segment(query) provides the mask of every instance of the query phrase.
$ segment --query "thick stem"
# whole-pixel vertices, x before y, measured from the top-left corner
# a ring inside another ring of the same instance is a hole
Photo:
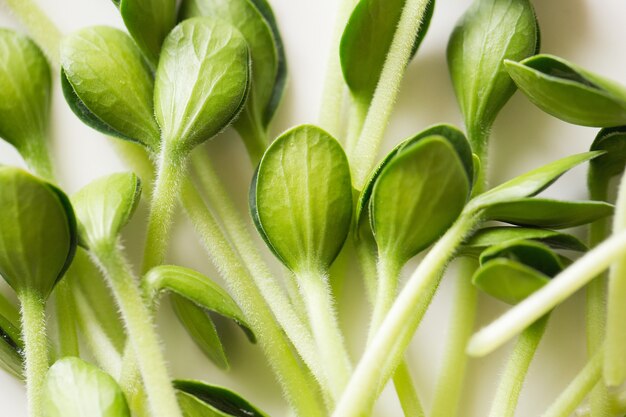
[[[48,348],[45,325],[45,303],[43,297],[34,291],[30,291],[26,290],[18,295],[21,303],[22,313],[22,336],[25,346],[24,351],[26,386],[28,401],[28,413],[29,417],[43,417],[42,388],[49,365],[47,348]]]
[[[288,401],[300,416],[320,417],[325,415],[322,403],[319,399],[315,385],[305,370],[301,367],[296,354],[289,343],[283,331],[277,323],[266,301],[257,288],[249,272],[239,260],[214,218],[190,181],[184,181],[182,191],[182,202],[213,263],[224,276],[234,298],[250,322],[253,329],[271,367],[276,374]],[[305,351],[301,352],[304,361],[313,361],[312,371],[321,370],[314,352]],[[306,339],[308,333],[303,333],[301,338]]]
[[[376,89],[351,161],[354,167],[354,184],[357,189],[361,189],[375,162],[382,139],[390,118],[393,106],[396,100],[404,73],[410,59],[416,34],[420,26],[429,0],[407,0],[405,4]]]
[[[359,137],[360,137],[370,104],[369,100],[362,97],[353,95],[351,98],[351,105],[347,131],[347,135],[345,145],[346,154],[351,156],[354,151]]]
[[[79,357],[79,343],[75,320],[78,318],[74,297],[72,293],[70,284],[66,279],[62,279],[56,286],[54,291],[55,299],[55,307],[58,330],[59,346],[59,357],[72,356]]]
[[[380,255],[377,265],[378,277],[374,308],[370,325],[369,341],[370,342],[386,316],[394,301],[397,295],[398,282],[401,268],[401,264],[392,257],[384,253]]]
[[[302,296],[305,303],[311,326],[324,369],[333,399],[336,401],[342,394],[351,374],[352,368],[337,319],[335,308],[327,278],[324,274],[307,271],[296,273],[296,275]]]
[[[333,415],[335,417],[359,417],[368,412],[376,399],[372,394],[388,380],[400,362],[434,294],[446,266],[453,256],[458,246],[480,221],[476,213],[468,212],[462,214],[457,221],[435,245],[417,268],[398,297],[373,339],[371,345],[367,348],[350,381]]]
[[[161,349],[152,318],[143,300],[140,289],[122,254],[116,244],[106,242],[93,249],[94,259],[102,269],[109,284],[120,309],[121,315],[127,329],[128,340],[132,347],[147,393],[149,403],[154,417],[173,417],[182,416],[176,398],[167,370],[165,360]]]
[[[474,328],[477,305],[478,291],[471,281],[472,276],[477,267],[477,260],[470,258],[462,258],[460,262],[456,285],[456,292],[453,303],[452,321],[449,328],[449,335],[444,355],[442,368],[436,384],[434,399],[430,415],[434,417],[453,417],[457,415],[466,371],[468,358],[465,350]]]
[[[544,332],[548,321],[548,316],[544,316],[525,330],[520,336],[510,357],[499,384],[489,416],[492,417],[514,417],[518,401],[528,370]]]
[[[499,347],[552,309],[588,283],[605,270],[615,261],[622,258],[626,253],[626,230],[612,236],[580,258],[557,276],[541,289],[534,293],[489,325],[475,334],[470,341],[468,348],[468,353],[473,356],[484,356]]]

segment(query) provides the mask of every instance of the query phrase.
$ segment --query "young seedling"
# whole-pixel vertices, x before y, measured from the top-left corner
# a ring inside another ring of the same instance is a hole
[[[85,416],[100,417],[130,417],[131,415],[124,395],[113,378],[96,367],[78,358],[72,357],[67,357],[56,362],[49,370],[43,383],[43,396],[44,410],[43,417],[81,417]]]
[[[328,270],[344,244],[350,228],[352,213],[352,187],[348,162],[343,150],[337,141],[322,129],[309,125],[302,125],[287,131],[274,141],[264,155],[253,180],[250,192],[250,209],[256,227],[268,246],[280,261],[295,274],[311,322],[311,326],[334,399],[339,397],[350,375],[351,366],[338,325],[328,281]]]
[[[186,414],[185,415],[190,417],[201,416],[238,417],[268,417],[268,415],[261,411],[237,394],[227,388],[209,385],[200,381],[188,380],[175,380],[174,384],[177,390],[177,394],[178,400]]]
[[[41,388],[48,366],[48,342],[46,337],[44,307],[46,301],[56,284],[70,264],[75,252],[77,239],[76,226],[73,210],[66,196],[56,187],[21,170],[9,167],[0,167],[0,228],[2,232],[0,243],[0,274],[16,293],[21,303],[22,331],[22,340],[24,344],[25,374],[29,404],[29,417],[43,417],[44,407],[42,403]]]

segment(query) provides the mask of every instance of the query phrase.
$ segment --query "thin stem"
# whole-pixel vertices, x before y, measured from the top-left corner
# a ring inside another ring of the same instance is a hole
[[[415,37],[421,23],[429,0],[407,0],[405,4],[376,89],[351,161],[354,167],[354,182],[357,189],[361,189],[377,157],[378,151],[391,115],[392,109],[397,97],[403,76],[410,59]]]
[[[324,274],[307,271],[296,273],[299,286],[307,311],[313,333],[324,368],[332,397],[336,401],[341,395],[350,376],[352,369],[350,361],[338,323],[335,308],[327,278]]]
[[[368,299],[371,305],[375,304],[376,297],[377,277],[377,264],[375,260],[376,253],[371,250],[371,246],[364,239],[360,239],[355,236],[353,238],[357,255],[357,257],[361,271],[361,275],[363,278]]]
[[[72,356],[79,357],[79,346],[78,337],[75,320],[78,318],[74,297],[72,293],[70,284],[66,279],[62,279],[56,286],[54,291],[55,299],[55,304],[56,318],[58,327],[59,349],[59,357]]]
[[[537,291],[489,325],[475,334],[470,341],[468,348],[468,353],[473,356],[484,356],[499,347],[539,318],[547,313],[606,269],[614,262],[626,254],[626,230],[612,236],[580,258],[557,276],[541,289]]]
[[[28,415],[31,417],[43,417],[44,408],[42,401],[42,388],[49,365],[47,348],[48,348],[45,325],[45,302],[42,296],[34,291],[27,291],[18,294],[21,303],[22,315],[22,336],[25,346],[24,351],[26,386],[28,401]]]
[[[146,389],[151,410],[154,417],[182,417],[166,367],[165,361],[155,329],[153,321],[142,297],[141,292],[130,269],[117,245],[113,243],[109,244],[105,242],[93,249],[94,260],[101,268],[111,288],[120,309],[122,318],[126,325],[128,340],[133,349],[144,384]]]
[[[403,412],[406,417],[426,417],[414,383],[410,373],[409,367],[407,361],[403,359],[397,367],[393,375],[393,383],[402,408]]]
[[[476,213],[468,212],[462,214],[456,222],[435,245],[414,272],[396,300],[358,365],[333,415],[335,417],[360,417],[371,409],[376,398],[372,394],[388,380],[400,362],[435,292],[447,264],[453,256],[458,246],[480,221]]]
[[[433,404],[430,415],[432,417],[452,417],[457,415],[467,366],[468,359],[465,350],[474,328],[477,306],[478,291],[471,281],[472,276],[477,267],[477,260],[470,258],[462,258],[456,280],[456,293],[453,300],[452,320],[449,329],[449,336],[444,355],[442,368],[436,384]]]
[[[351,155],[353,153],[359,137],[360,137],[370,104],[369,100],[359,96],[351,95],[351,104],[347,131],[347,135],[345,145],[346,154]]]
[[[260,117],[254,109],[254,95],[251,93],[247,104],[234,125],[235,128],[243,141],[250,159],[253,166],[257,165],[263,155],[268,143],[267,133],[261,122]]]
[[[544,332],[548,321],[548,316],[544,316],[525,330],[520,336],[510,357],[499,384],[489,416],[492,417],[514,417],[520,395],[528,370]]]
[[[546,411],[542,417],[569,417],[584,399],[601,380],[602,373],[603,353],[600,349],[593,356],[590,360],[555,401]],[[607,397],[607,407],[609,402]]]
[[[276,374],[288,401],[300,416],[320,417],[326,415],[316,391],[315,385],[301,366],[295,353],[273,315],[267,302],[257,288],[249,272],[240,261],[212,215],[190,181],[184,181],[182,189],[182,202],[213,263],[224,276],[234,298],[250,321],[254,331],[270,365]],[[314,372],[321,369],[313,353],[306,350],[300,352],[304,360],[313,361],[316,365],[310,369]],[[306,339],[308,333],[303,333],[302,338]]]

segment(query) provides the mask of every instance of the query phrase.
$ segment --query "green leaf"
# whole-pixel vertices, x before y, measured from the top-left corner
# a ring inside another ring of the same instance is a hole
[[[535,195],[542,191],[549,186],[567,171],[580,164],[593,159],[603,154],[603,151],[595,151],[568,156],[538,168],[530,171],[504,183],[488,191],[473,199],[470,203],[473,209],[482,209],[495,204],[518,199]]]
[[[237,28],[242,34],[249,46],[252,63],[252,85],[251,97],[246,106],[254,106],[253,112],[264,117],[266,127],[274,112],[281,96],[286,74],[286,63],[282,43],[271,10],[265,1],[235,0],[186,0],[183,4],[181,11],[183,18],[198,16],[207,16],[225,21]]]
[[[6,166],[0,168],[0,228],[0,274],[18,294],[28,291],[34,291],[43,298],[47,298],[58,280],[62,277],[72,260],[76,249],[77,235],[75,217],[68,199],[60,190],[22,170]]]
[[[523,240],[533,240],[541,242],[553,248],[584,252],[587,250],[586,245],[573,235],[568,234],[546,229],[517,227],[489,227],[477,230],[465,243],[461,252],[465,254],[479,254],[488,247],[495,245],[507,244]]]
[[[24,348],[21,338],[21,330],[19,310],[8,300],[0,293],[0,367],[11,374],[20,379],[23,379],[23,368],[24,366],[21,354]]]
[[[199,381],[187,380],[174,380],[174,386],[178,391],[177,396],[186,417],[268,417],[268,415],[258,409],[234,392],[225,388],[216,386],[209,385]]]
[[[561,257],[546,245],[542,243],[533,241],[515,241],[493,246],[483,252],[480,257],[480,264],[484,265],[492,260],[504,258],[509,260],[518,262],[534,269],[550,277],[557,275],[564,267]]]
[[[441,124],[432,126],[415,135],[410,138],[403,141],[394,148],[385,157],[374,169],[367,180],[359,197],[356,209],[356,222],[359,223],[369,204],[372,192],[379,175],[394,157],[404,149],[426,138],[433,136],[439,136],[445,138],[456,152],[468,177],[468,181],[473,182],[476,162],[473,157],[470,146],[464,134],[454,126],[445,124]]]
[[[212,319],[207,315],[207,311],[193,302],[174,293],[170,297],[171,303],[175,313],[179,320],[183,325],[192,339],[201,351],[216,365],[220,368],[226,370],[229,368],[229,363],[223,346]]]
[[[569,228],[586,224],[613,214],[613,205],[604,202],[594,201],[563,201],[539,198],[522,198],[491,205],[485,212],[485,216],[489,219],[518,225],[551,228]]]
[[[73,195],[71,200],[75,210],[78,221],[79,238],[81,245],[87,248],[92,248],[102,242],[111,242],[116,240],[121,230],[128,222],[132,216],[139,202],[141,194],[141,184],[139,178],[134,173],[116,173],[93,181]]]
[[[119,4],[120,12],[126,27],[138,46],[142,51],[149,61],[156,65],[158,60],[162,44],[166,36],[176,24],[176,0],[122,0]]]
[[[354,9],[345,28],[341,39],[339,52],[342,70],[346,83],[354,95],[361,98],[367,102],[371,100],[377,85],[405,4],[406,0],[360,0]],[[414,55],[428,30],[434,9],[435,1],[429,0],[420,28],[415,39],[413,53]]]
[[[246,334],[249,340],[254,343],[256,339],[242,311],[229,294],[214,282],[205,276],[191,269],[170,265],[162,265],[151,269],[144,277],[143,284],[151,299],[155,299],[160,292],[167,291],[173,292],[193,302],[204,309],[211,311],[233,320],[239,325]]]
[[[590,148],[591,151],[605,151],[606,153],[591,161],[588,174],[588,184],[593,198],[597,198],[606,199],[606,192],[610,179],[614,177],[622,174],[626,165],[626,126],[622,126],[614,128],[606,128],[601,130],[596,137]]]
[[[164,146],[170,146],[183,152],[188,152],[199,144],[213,137],[231,123],[241,110],[247,95],[249,79],[249,54],[245,39],[235,28],[223,22],[207,18],[195,18],[184,21],[174,28],[164,42],[156,77],[154,98],[156,118],[163,131]]]
[[[44,412],[42,417],[130,417],[130,412],[125,398],[121,390],[113,378],[96,367],[78,358],[66,357],[56,362],[49,370],[44,383],[43,392]]]
[[[251,213],[259,232],[279,259],[292,271],[327,271],[341,249],[349,231],[352,212],[352,189],[349,164],[341,145],[325,131],[313,125],[301,125],[286,132],[276,139],[263,156],[252,184],[250,195]]]
[[[447,52],[449,69],[457,97],[472,144],[477,149],[483,147],[484,143],[476,143],[477,140],[483,141],[498,113],[514,93],[515,87],[502,64],[504,59],[520,60],[536,53],[538,42],[538,28],[532,4],[529,0],[475,0],[457,24],[450,38]]]
[[[377,178],[372,192],[370,204],[370,217],[373,231],[381,257],[396,259],[402,264],[428,246],[444,233],[461,212],[468,198],[470,185],[468,176],[456,151],[444,137],[434,135],[422,139],[398,152],[385,167]]]
[[[63,89],[66,99],[77,116],[86,124],[105,133],[140,143],[152,150],[159,149],[160,133],[153,115],[153,89],[154,83],[151,72],[140,51],[129,36],[119,30],[102,26],[82,29],[66,37],[61,44],[61,58]]]
[[[507,259],[500,258],[491,261],[480,267],[475,273],[472,279],[473,284],[486,293],[500,300],[510,304],[516,304],[523,300],[549,282],[549,278],[545,275],[536,270],[516,261]]]
[[[537,55],[519,62],[505,61],[507,71],[520,90],[538,107],[544,111],[564,121],[578,125],[598,127],[612,127],[626,124],[626,88],[598,75],[585,70],[561,58],[550,55]]]

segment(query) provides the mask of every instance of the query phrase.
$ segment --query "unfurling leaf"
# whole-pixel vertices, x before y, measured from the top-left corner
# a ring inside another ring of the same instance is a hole
[[[268,417],[268,415],[261,411],[237,394],[229,389],[221,387],[209,385],[199,381],[187,380],[175,380],[174,385],[178,392],[178,400],[184,413],[185,417]]]
[[[478,255],[491,246],[507,244],[523,240],[532,240],[540,242],[556,249],[560,249],[583,252],[587,251],[587,246],[574,236],[568,234],[547,229],[537,228],[513,227],[489,227],[480,229],[471,236],[464,244],[462,251],[463,254],[474,254]]]

